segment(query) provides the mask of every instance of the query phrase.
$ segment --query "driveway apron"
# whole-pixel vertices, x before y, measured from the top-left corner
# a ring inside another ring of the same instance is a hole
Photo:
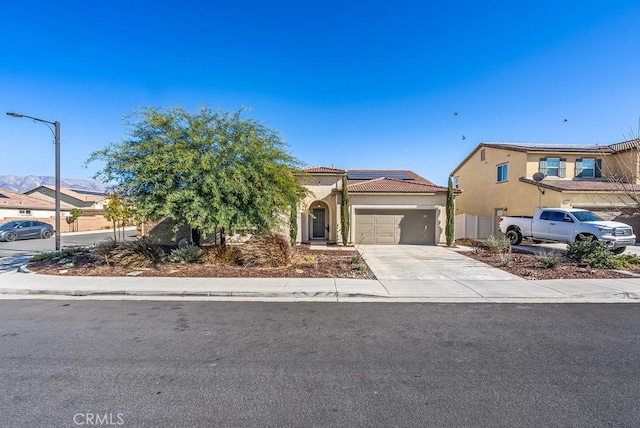
[[[514,280],[519,278],[504,271],[460,254],[450,249],[438,246],[418,245],[359,245],[358,250],[378,280],[452,280],[456,281],[475,280]]]

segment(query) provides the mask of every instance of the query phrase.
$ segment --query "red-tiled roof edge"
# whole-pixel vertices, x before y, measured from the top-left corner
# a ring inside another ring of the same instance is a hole
[[[373,179],[351,184],[348,185],[348,190],[356,192],[358,191],[357,187],[360,187],[383,181],[388,181],[402,184],[408,186],[417,186],[425,188],[425,193],[440,192],[445,192],[449,190],[445,187],[436,185],[432,183],[427,183],[419,181],[410,181],[404,180],[385,177],[381,177],[379,178]],[[394,191],[390,191],[387,193],[395,193]],[[388,192],[382,191],[380,193],[386,193]]]
[[[303,168],[299,171],[306,173],[317,174],[343,174],[347,171],[340,169],[331,167],[319,166],[315,166],[311,167]]]
[[[518,181],[533,185],[538,185],[549,190],[576,192],[617,192],[636,191],[640,190],[640,185],[633,183],[612,182],[607,180],[556,180],[536,182],[535,180],[525,177],[520,177]],[[579,186],[571,188],[571,186],[567,186],[567,184],[589,185],[583,188]],[[597,184],[606,184],[598,188],[594,185]]]
[[[640,138],[636,138],[634,139],[628,140],[623,142],[617,143],[612,144],[608,146],[612,151],[616,152],[620,152],[640,148]]]
[[[10,191],[0,188],[0,194],[4,194],[8,198],[0,198],[0,208],[36,209],[41,210],[55,210],[55,204],[20,193]],[[65,210],[69,210],[74,207],[61,201],[61,209]],[[12,203],[5,203],[10,202]]]

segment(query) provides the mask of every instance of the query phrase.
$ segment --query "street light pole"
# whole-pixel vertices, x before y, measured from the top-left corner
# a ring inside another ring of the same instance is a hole
[[[26,115],[16,113],[8,112],[7,115],[12,117],[21,118],[26,118],[43,123],[51,129],[50,125],[54,125],[53,134],[54,132],[55,155],[55,248],[56,252],[59,252],[61,247],[61,225],[60,227],[61,213],[60,201],[61,197],[60,187],[60,122],[57,121],[53,122]]]

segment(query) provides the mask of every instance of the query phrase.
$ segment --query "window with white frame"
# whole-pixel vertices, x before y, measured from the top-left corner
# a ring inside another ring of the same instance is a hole
[[[504,182],[508,180],[508,164],[506,163],[497,166],[497,182]]]
[[[575,176],[581,178],[592,178],[601,177],[601,160],[593,158],[583,158],[581,159],[576,159],[575,170]]]
[[[553,157],[546,158],[541,158],[539,162],[539,171],[547,176],[561,177],[565,177],[566,173],[566,159]]]

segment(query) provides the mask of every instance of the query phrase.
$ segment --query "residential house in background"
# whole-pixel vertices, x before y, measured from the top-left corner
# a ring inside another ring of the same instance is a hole
[[[340,211],[342,187],[342,177],[346,176],[349,196],[350,228],[348,241],[358,244],[436,244],[445,242],[446,204],[447,188],[435,184],[409,170],[347,170],[319,166],[303,169],[298,177],[301,183],[310,190],[311,194],[303,202],[303,206],[298,213],[298,233],[297,242],[312,242],[317,241],[333,243],[340,241]]]
[[[41,200],[19,193],[12,192],[4,189],[0,189],[0,223],[16,220],[26,220],[30,219],[42,221],[54,225],[55,221],[55,203]],[[69,215],[70,211],[73,207],[65,203],[61,203],[61,215],[64,217]]]
[[[563,145],[496,143],[481,143],[460,163],[452,173],[455,185],[463,192],[456,199],[456,214],[470,214],[483,216],[508,215],[532,215],[538,207],[582,208],[596,212],[605,219],[620,219],[628,223],[633,214],[638,211],[639,205],[633,200],[636,190],[640,188],[640,162],[639,139],[610,145]]]
[[[109,200],[108,195],[104,192],[82,189],[72,189],[61,186],[61,201],[75,207],[83,210],[103,210]],[[47,185],[42,185],[23,193],[29,196],[46,201],[55,201],[55,187]]]

